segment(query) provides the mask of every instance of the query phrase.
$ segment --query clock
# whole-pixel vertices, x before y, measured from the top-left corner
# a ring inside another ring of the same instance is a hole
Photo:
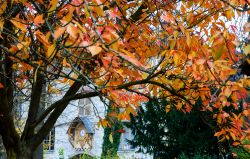
[[[80,136],[83,137],[85,135],[85,131],[82,129],[80,132]]]

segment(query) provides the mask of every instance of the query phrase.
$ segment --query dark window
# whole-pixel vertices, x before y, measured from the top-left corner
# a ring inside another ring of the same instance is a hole
[[[43,149],[46,151],[53,151],[54,150],[55,140],[55,128],[52,128],[52,129],[46,137],[43,143]]]

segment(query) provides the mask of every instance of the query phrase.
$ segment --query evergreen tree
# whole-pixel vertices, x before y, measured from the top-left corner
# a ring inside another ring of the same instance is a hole
[[[218,148],[217,139],[214,135],[214,133],[208,125],[204,123],[204,119],[200,116],[205,114],[207,118],[209,114],[202,113],[197,111],[193,111],[185,114],[175,109],[171,109],[171,111],[167,113],[165,109],[166,101],[159,103],[156,101],[149,101],[146,105],[139,108],[137,112],[138,115],[136,116],[131,115],[131,121],[126,125],[131,129],[134,135],[134,139],[129,141],[130,144],[135,147],[138,147],[140,152],[145,152],[153,154],[155,158],[167,158],[171,159],[177,157],[183,153],[190,157],[194,155],[197,152],[214,156],[218,156],[219,152]]]

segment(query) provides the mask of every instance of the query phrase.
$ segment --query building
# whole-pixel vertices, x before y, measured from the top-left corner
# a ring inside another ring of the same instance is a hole
[[[83,99],[72,102],[65,110],[58,120],[54,127],[44,141],[44,159],[66,159],[83,154],[87,154],[91,156],[99,158],[101,156],[104,131],[103,127],[98,127],[99,118],[104,118],[105,114],[105,109],[104,104],[100,101],[98,97],[96,97],[89,99]],[[132,135],[129,129],[125,128],[125,132],[121,136],[121,140],[118,153],[121,158],[131,158],[149,159],[153,157],[148,154],[136,153],[134,149],[126,142],[126,139],[132,139]]]

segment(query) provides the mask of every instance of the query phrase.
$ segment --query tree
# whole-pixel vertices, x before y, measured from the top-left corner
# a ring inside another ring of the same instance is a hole
[[[102,147],[102,153],[101,158],[106,159],[106,158],[108,159],[112,157],[113,158],[118,158],[117,152],[119,147],[121,134],[123,128],[120,120],[119,122],[116,117],[119,112],[119,108],[112,106],[112,104],[111,103],[108,107],[106,115],[106,119],[110,124],[111,125],[104,128],[104,133]]]
[[[166,108],[175,107],[184,112],[191,110],[197,98],[201,98],[203,102],[202,110],[214,112],[214,118],[217,122],[217,137],[224,140],[231,139],[235,141],[234,145],[240,144],[243,139],[249,136],[249,125],[242,118],[249,118],[249,106],[244,100],[248,93],[246,89],[249,85],[249,80],[245,77],[238,79],[233,83],[228,79],[239,70],[238,64],[248,60],[249,50],[249,41],[244,40],[243,32],[249,32],[249,23],[237,26],[231,25],[227,27],[226,22],[235,21],[243,17],[249,10],[249,0],[238,1],[228,0],[201,1],[197,0],[184,1],[174,0],[120,0],[116,1],[94,0],[90,1],[76,0],[39,0],[35,1],[25,0],[2,0],[0,12],[0,133],[9,158],[30,158],[35,150],[49,132],[60,115],[71,101],[77,99],[98,96],[105,102],[108,100],[114,102],[116,106],[126,110],[117,115],[118,119],[129,118],[129,114],[135,111],[139,104],[153,98],[167,99],[172,103]],[[26,101],[22,106],[28,108],[24,127],[20,132],[16,130],[16,123],[13,111],[16,106],[16,101],[20,96],[24,96]],[[39,113],[42,91],[45,86],[47,94],[57,99],[47,106],[45,110]],[[239,100],[244,102],[242,111],[239,115],[223,110],[229,105],[228,96],[232,99],[231,103],[238,110],[237,104]],[[104,119],[99,120],[105,127],[109,123]],[[211,86],[216,89],[214,94],[209,93]],[[243,53],[237,53],[236,47],[243,49]]]
[[[219,156],[219,147],[217,138],[214,135],[214,131],[208,124],[204,123],[204,118],[210,115],[199,111],[193,111],[189,113],[184,114],[177,110],[173,109],[167,113],[165,110],[166,100],[160,103],[157,101],[149,101],[145,106],[141,106],[137,111],[138,116],[131,115],[131,121],[126,125],[131,129],[134,136],[133,140],[130,140],[129,143],[133,146],[139,148],[138,152],[139,151],[145,152],[153,154],[155,158],[176,158],[183,153],[190,157],[192,157],[195,153],[199,153],[213,156]],[[211,126],[215,123],[210,123]]]

